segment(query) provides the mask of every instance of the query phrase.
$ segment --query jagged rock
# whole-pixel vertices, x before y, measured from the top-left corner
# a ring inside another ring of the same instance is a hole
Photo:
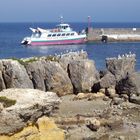
[[[117,93],[121,94],[125,94],[129,95],[129,96],[133,94],[140,95],[140,73],[134,73],[132,74],[128,74],[127,77],[118,82],[116,86]]]
[[[33,83],[35,89],[39,89],[45,91],[46,91],[45,82],[44,84],[45,76],[45,70],[44,65],[47,63],[44,61],[34,61],[36,62],[28,63],[29,64],[25,66],[27,67],[25,67],[29,76]]]
[[[73,87],[71,82],[68,76],[68,75],[63,69],[60,65],[59,63],[55,62],[47,62],[47,63],[45,67],[46,77],[45,82],[46,88],[48,91],[52,91],[56,92],[59,96],[65,95],[71,93],[73,93]]]
[[[6,88],[5,85],[2,73],[4,67],[3,66],[2,61],[0,61],[0,91]]]
[[[0,91],[2,91],[3,89],[7,89],[6,88],[3,77],[2,72],[1,70],[0,73]]]
[[[104,77],[108,72],[107,70],[100,70],[99,72],[100,76],[100,79]]]
[[[29,140],[57,140],[55,139],[64,140],[65,138],[65,136],[64,131],[58,128],[52,119],[46,118],[48,117],[43,116],[42,118],[39,118],[35,124],[33,123],[32,123],[27,126],[22,130],[21,130],[18,132],[10,136],[11,135],[0,135],[0,139],[3,140],[23,140],[21,139],[26,140],[24,139]],[[14,126],[14,123],[13,124]]]
[[[60,100],[56,94],[52,92],[44,92],[39,90],[29,89],[8,89],[6,90],[2,90],[4,91],[0,92],[0,96],[3,96],[8,98],[9,99],[16,100],[16,102],[15,104],[3,109],[0,113],[0,118],[1,116],[0,123],[0,134],[12,134],[19,131],[20,130],[30,122],[34,122],[40,117],[44,115],[48,115],[52,113],[52,112],[57,106],[57,109],[60,102]]]
[[[114,75],[109,72],[103,76],[100,81],[100,88],[108,88],[116,85],[116,80]]]
[[[3,77],[5,82],[6,88],[33,88],[33,85],[30,79],[29,78],[27,73],[26,70],[23,65],[21,65],[18,61],[12,60],[2,60],[3,66],[4,67],[3,72]]]
[[[124,57],[120,59],[115,58],[107,59],[106,60],[106,66],[108,71],[112,73],[115,77],[117,81],[117,82],[126,77],[128,75],[126,74],[130,74],[134,72],[135,72],[135,64],[136,60],[135,57],[130,57],[126,58],[128,57]]]
[[[99,78],[99,74],[96,69],[95,66],[94,61],[88,60],[77,60],[70,62],[68,70],[70,79],[71,79],[74,89],[75,94],[76,93],[81,92],[91,92],[92,88],[94,84],[95,83],[96,83]]]
[[[78,60],[87,59],[88,57],[87,56],[87,52],[83,51],[79,51],[81,52],[70,52],[66,54],[63,54],[59,60],[60,65],[62,66],[65,71],[69,70],[68,69],[68,65],[71,61]]]
[[[71,93],[73,92],[73,88],[70,80],[67,73],[66,73],[58,62],[54,62],[42,60],[43,61],[38,61],[30,63],[26,66],[26,68],[30,77],[31,77],[34,84],[34,86],[36,89],[40,89],[45,91],[51,91],[55,92],[60,96]]]

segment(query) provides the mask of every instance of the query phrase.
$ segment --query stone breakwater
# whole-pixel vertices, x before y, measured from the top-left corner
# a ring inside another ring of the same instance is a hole
[[[95,42],[120,42],[118,41],[125,42],[139,42],[140,40],[140,28],[90,28],[88,32],[88,41],[90,42],[94,41]]]
[[[139,111],[140,99],[140,73],[135,71],[136,55],[130,53],[112,58],[106,58],[106,69],[103,71],[97,71],[94,61],[88,59],[87,53],[83,51],[78,52],[71,52],[63,55],[51,56],[36,58],[36,57],[24,59],[4,59],[0,60],[0,119],[0,139],[5,140],[16,140],[20,139],[35,140],[56,140],[56,138],[60,140],[72,140],[76,139],[80,140],[87,139],[97,139],[118,140],[126,138],[132,139],[140,137],[137,133],[139,129],[140,122],[139,117],[140,109]],[[130,129],[133,131],[128,133],[131,135],[126,135]],[[119,127],[120,132],[117,131]],[[61,95],[61,98],[57,97]]]

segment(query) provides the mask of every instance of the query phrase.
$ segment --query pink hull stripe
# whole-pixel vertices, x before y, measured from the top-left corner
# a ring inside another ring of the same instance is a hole
[[[76,44],[85,43],[86,42],[85,39],[82,39],[78,40],[68,40],[58,41],[52,42],[54,41],[50,42],[31,42],[31,45],[35,46],[44,45],[61,45],[72,44]]]

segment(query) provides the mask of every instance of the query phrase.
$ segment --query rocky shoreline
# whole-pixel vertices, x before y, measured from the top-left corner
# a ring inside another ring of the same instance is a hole
[[[140,130],[140,121],[139,117],[140,109],[139,107],[140,103],[140,73],[135,71],[136,55],[131,53],[111,58],[106,58],[106,69],[103,71],[97,71],[94,60],[89,60],[86,52],[81,51],[79,52],[72,52],[62,55],[22,59],[4,59],[0,60],[0,114],[1,118],[0,123],[0,139],[5,140],[16,140],[20,139],[25,140],[54,140],[58,139],[61,140],[65,139],[70,140],[116,140],[139,139],[140,135],[136,133]]]

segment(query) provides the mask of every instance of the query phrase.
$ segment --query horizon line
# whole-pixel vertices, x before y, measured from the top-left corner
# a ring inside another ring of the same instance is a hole
[[[59,23],[61,22],[55,21],[0,21],[0,23]],[[131,21],[97,21],[93,22],[93,21],[90,23],[140,23],[140,21],[133,21],[135,22]],[[85,21],[66,21],[63,23],[88,23],[88,20],[87,22]]]

